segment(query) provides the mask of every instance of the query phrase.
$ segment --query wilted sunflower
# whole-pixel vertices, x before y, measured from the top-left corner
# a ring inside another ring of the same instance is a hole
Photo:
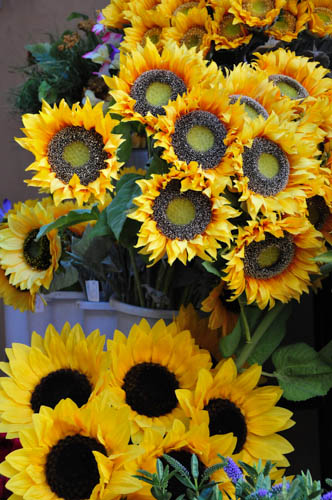
[[[51,231],[38,241],[34,241],[42,225],[52,222],[55,219],[41,203],[35,203],[31,202],[29,205],[21,204],[16,204],[16,210],[12,211],[8,216],[7,227],[0,229],[0,264],[5,273],[8,278],[10,284],[23,290],[28,290],[34,295],[41,286],[48,289],[53,277],[54,273],[58,267],[58,263],[61,253],[61,246],[60,239],[56,230]]]
[[[208,370],[204,369],[200,371],[195,389],[191,391],[177,389],[176,394],[182,408],[194,424],[208,423],[211,436],[233,433],[237,440],[236,447],[234,451],[234,458],[250,464],[261,459],[265,461],[270,460],[280,466],[290,465],[284,454],[294,451],[292,445],[284,438],[277,433],[295,424],[291,419],[292,414],[289,410],[275,406],[282,394],[280,386],[271,386],[257,387],[261,374],[262,368],[256,364],[238,374],[236,366],[232,358],[220,362],[212,373]]]
[[[184,265],[196,256],[206,260],[216,257],[220,242],[228,245],[232,239],[231,231],[236,228],[229,220],[238,216],[239,212],[230,206],[226,198],[219,196],[219,189],[211,182],[198,173],[190,174],[172,169],[168,174],[162,175],[153,174],[151,179],[144,179],[137,181],[143,193],[132,201],[139,208],[128,216],[143,223],[138,234],[138,241],[136,247],[143,247],[140,253],[150,255],[149,260],[155,263],[167,253],[169,265],[178,258]]]
[[[112,119],[108,113],[104,118],[101,102],[92,107],[88,99],[83,107],[75,103],[71,109],[63,99],[58,106],[52,107],[44,101],[39,114],[25,114],[22,118],[25,127],[23,131],[27,137],[15,139],[21,146],[35,154],[35,161],[26,170],[38,171],[31,179],[26,181],[28,185],[39,187],[42,192],[48,192],[52,194],[56,206],[64,199],[76,199],[79,205],[89,201],[91,195],[103,202],[108,190],[112,190],[111,178],[117,178],[117,172],[122,163],[117,162],[116,151],[123,140],[120,135],[112,134],[112,130],[119,122]]]
[[[244,127],[239,137],[243,150],[234,166],[236,177],[234,181],[235,190],[241,194],[239,201],[246,202],[246,209],[254,220],[260,210],[265,216],[277,211],[289,214],[305,213],[305,199],[308,194],[315,194],[319,192],[323,179],[319,172],[320,164],[319,160],[318,139],[314,135],[303,140],[304,129],[301,134],[297,129],[297,122],[281,121],[273,112],[267,120],[257,119]]]
[[[324,246],[320,234],[305,217],[286,217],[279,221],[273,221],[266,219],[259,221],[249,221],[247,226],[239,229],[239,235],[235,247],[224,257],[228,262],[225,270],[226,274],[224,278],[235,299],[245,291],[248,305],[256,301],[259,308],[263,309],[267,306],[273,307],[276,299],[287,304],[292,298],[298,300],[303,292],[308,293],[311,282],[311,275],[319,274],[319,268],[312,258],[324,252]]]
[[[14,492],[12,499],[22,497],[32,499],[40,498],[44,500],[83,499],[97,500],[106,498],[115,500],[140,489],[142,485],[140,481],[132,477],[130,473],[125,471],[124,465],[136,458],[142,451],[139,446],[128,445],[130,433],[127,409],[117,410],[110,408],[107,398],[102,397],[91,403],[85,408],[80,408],[70,399],[63,400],[53,409],[43,406],[39,414],[35,414],[29,428],[19,433],[22,448],[9,454],[0,466],[0,473],[10,478],[5,487]]]
[[[158,115],[166,114],[163,106],[176,99],[179,94],[181,95],[196,86],[207,87],[218,73],[217,67],[213,64],[207,67],[207,62],[203,60],[202,55],[197,53],[194,49],[189,50],[184,46],[179,48],[174,42],[167,43],[161,54],[149,39],[144,47],[138,46],[131,53],[122,53],[119,76],[105,77],[105,82],[109,86],[111,95],[117,102],[111,107],[112,111],[121,115],[126,120],[136,120],[145,124]],[[195,71],[188,71],[188,67],[195,64]]]
[[[230,11],[232,4],[231,0],[223,1],[221,5],[217,0],[212,0],[210,3],[214,9],[213,19],[209,33],[210,40],[215,42],[215,48],[217,51],[223,49],[233,49],[243,44],[248,44],[250,41],[253,35],[245,24],[236,20],[234,16]]]
[[[272,24],[279,14],[281,9],[285,4],[287,0],[232,0],[232,5],[229,10],[234,16],[236,21],[240,23],[240,22],[252,27],[264,27]]]
[[[0,266],[0,297],[4,302],[5,305],[15,307],[13,308],[18,309],[22,312],[29,310],[34,311],[35,307],[35,303],[36,295],[29,290],[22,290],[19,288],[10,284],[9,281],[9,276],[6,276],[5,272]]]
[[[287,0],[286,4],[283,7],[278,17],[272,25],[267,31],[268,34],[278,40],[281,40],[286,42],[290,42],[294,39],[296,39],[298,35],[302,30],[306,29],[306,25],[309,19],[308,6],[307,0],[302,0],[299,2],[296,0]]]
[[[172,20],[173,27],[165,28],[162,35],[162,42],[166,43],[167,40],[173,40],[180,46],[184,45],[189,49],[194,47],[197,51],[201,51],[205,57],[210,48],[210,42],[208,38],[208,33],[210,29],[210,24],[211,20],[205,7],[204,8],[192,7],[187,13],[179,12],[177,14]]]
[[[279,88],[281,95],[286,96],[292,99],[303,101],[304,106],[311,104],[315,100],[307,100],[308,96],[316,98],[326,95],[332,88],[332,80],[324,77],[329,73],[329,70],[318,64],[320,63],[309,61],[308,57],[298,56],[293,52],[280,48],[278,50],[263,54],[255,53],[256,59],[253,65],[265,71],[271,81]]]
[[[202,301],[202,311],[206,312],[210,312],[209,319],[209,328],[216,329],[221,327],[222,336],[225,336],[232,332],[239,318],[240,308],[238,301],[227,301],[230,297],[231,293],[227,286],[226,282],[220,279],[220,282],[209,294],[207,298]]]
[[[191,470],[191,458],[192,454],[196,454],[198,461],[199,473],[203,474],[205,469],[220,462],[218,455],[227,456],[231,455],[234,449],[236,441],[235,437],[230,433],[220,436],[210,436],[208,426],[204,423],[200,425],[192,426],[187,430],[181,421],[175,420],[169,431],[164,435],[157,430],[149,428],[145,430],[141,446],[146,451],[133,462],[129,466],[133,474],[137,474],[137,469],[143,469],[153,474],[156,469],[156,459],[161,459],[164,465],[168,465],[162,457],[165,453],[177,460],[189,471]],[[220,490],[234,496],[234,488],[223,469],[222,469],[210,475],[210,480],[218,481]],[[171,478],[168,484],[167,490],[172,494],[172,498],[177,498],[181,495],[186,493],[186,487],[179,481],[175,478]],[[145,482],[143,488],[132,495],[128,495],[128,500],[146,500],[152,498],[150,491],[151,487]]]
[[[176,168],[189,171],[199,168],[207,178],[216,183],[222,189],[231,184],[230,176],[234,174],[234,166],[239,150],[239,143],[234,139],[240,134],[245,120],[245,111],[238,101],[234,104],[229,104],[229,95],[216,86],[210,89],[202,89],[196,87],[186,95],[180,96],[173,102],[165,106],[166,116],[159,116],[155,126],[157,133],[155,134],[156,146],[161,146],[164,150],[161,156]]]
[[[130,1],[128,0],[113,0],[101,11],[104,19],[100,22],[109,28],[122,29],[126,26],[130,24],[130,22],[126,15],[126,12],[128,9]]]
[[[113,339],[108,341],[108,351],[111,357],[111,364],[109,380],[109,386],[111,404],[116,408],[129,407],[132,437],[135,442],[141,439],[143,429],[148,428],[156,428],[162,431],[170,428],[174,419],[183,417],[183,412],[179,409],[175,394],[175,390],[179,388],[193,388],[200,368],[212,366],[209,352],[198,349],[188,331],[179,332],[174,322],[167,326],[161,319],[151,328],[145,319],[138,324],[132,327],[127,339],[120,331],[116,330]]]
[[[330,0],[308,0],[309,8],[309,16],[310,14],[309,27],[310,31],[322,37],[327,35],[331,36],[332,32],[332,6]]]
[[[156,45],[157,49],[161,51],[164,45],[162,38],[162,34],[169,25],[169,19],[161,18],[156,10],[151,10],[149,11],[142,12],[140,16],[134,16],[131,20],[131,26],[125,29],[125,35],[121,45],[122,50],[129,53],[136,50],[138,45],[145,46],[148,39],[150,39],[152,43]]]
[[[1,432],[8,432],[12,435],[31,426],[34,414],[39,412],[42,405],[54,408],[61,399],[70,398],[79,406],[83,406],[96,395],[103,385],[103,379],[107,366],[108,355],[103,351],[105,336],[100,336],[99,330],[94,331],[86,338],[79,323],[72,328],[66,322],[60,334],[49,324],[44,339],[35,332],[32,333],[31,346],[15,343],[5,351],[10,362],[1,362],[0,367],[8,376],[0,379],[0,396]]]

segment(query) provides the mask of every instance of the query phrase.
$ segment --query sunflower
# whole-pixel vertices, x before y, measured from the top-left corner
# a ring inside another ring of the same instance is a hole
[[[175,420],[170,430],[164,435],[154,429],[146,429],[143,438],[141,445],[145,452],[129,465],[133,475],[136,474],[138,469],[143,469],[151,473],[156,472],[156,461],[159,457],[165,466],[167,463],[161,456],[166,453],[173,458],[177,460],[189,471],[191,470],[191,457],[194,453],[198,459],[199,473],[203,474],[205,469],[220,462],[218,455],[227,456],[231,455],[235,446],[236,440],[231,433],[210,437],[208,427],[205,422],[200,425],[191,426],[189,431],[181,421]],[[210,476],[210,480],[218,481],[220,490],[225,493],[234,496],[234,489],[225,472],[221,469]],[[186,487],[176,479],[172,478],[169,482],[167,490],[172,494],[172,498],[177,498],[181,495],[186,493]],[[153,498],[150,491],[151,486],[145,484],[143,488],[132,495],[128,495],[128,500],[147,500]]]
[[[150,10],[148,11],[142,12],[140,16],[133,16],[131,20],[131,26],[125,29],[125,36],[121,44],[121,47],[124,52],[130,53],[136,50],[139,45],[143,47],[145,46],[148,39],[150,39],[153,44],[155,44],[158,50],[162,50],[164,43],[162,40],[162,34],[169,25],[168,19],[162,18],[156,10]]]
[[[141,482],[130,475],[125,469],[125,465],[137,457],[142,451],[139,446],[128,445],[129,435],[128,413],[125,409],[115,410],[109,407],[107,398],[103,397],[93,402],[86,408],[80,408],[70,399],[63,400],[53,409],[43,406],[39,414],[35,414],[30,427],[19,433],[22,448],[9,454],[0,466],[0,472],[10,478],[6,486],[17,495],[31,499],[41,498],[45,500],[68,499],[118,499],[141,488]]]
[[[209,16],[206,8],[192,7],[187,13],[179,12],[172,20],[173,27],[165,28],[162,35],[162,41],[164,44],[168,40],[173,40],[180,46],[184,45],[189,49],[193,47],[198,51],[201,51],[205,57],[210,49],[210,42],[208,37],[208,33],[210,30],[210,24],[211,20]]]
[[[127,9],[124,13],[127,19],[132,20],[136,17],[141,17],[143,13],[151,11],[155,11],[160,3],[160,0],[136,0],[132,1],[129,1],[127,6],[128,10]]]
[[[259,221],[249,221],[247,226],[239,229],[239,235],[235,247],[224,257],[228,262],[225,270],[226,274],[224,278],[233,294],[232,299],[238,298],[245,290],[248,305],[256,301],[259,308],[263,309],[267,306],[273,307],[276,299],[287,304],[292,298],[298,300],[303,292],[308,293],[311,275],[319,274],[319,268],[312,258],[324,252],[321,235],[304,216],[290,217],[277,221],[266,219]]]
[[[193,0],[194,1],[182,0],[162,0],[157,8],[160,15],[166,17],[164,18],[170,19],[171,24],[173,24],[176,18],[175,16],[180,12],[186,14],[194,7],[199,8],[203,6],[205,2],[201,0],[197,1]]]
[[[203,367],[209,368],[211,364],[211,358],[207,351],[200,350],[195,344],[188,330],[179,332],[174,322],[167,326],[161,319],[151,328],[145,319],[138,324],[132,327],[127,339],[120,331],[116,330],[113,339],[108,341],[108,351],[111,357],[111,364],[109,380],[110,399],[113,406],[117,408],[127,407],[130,411],[130,417],[132,437],[134,443],[141,439],[143,428],[155,428],[161,431],[169,429],[175,418],[183,418],[183,412],[179,410],[175,394],[177,388],[192,388],[196,381],[199,369]]]
[[[278,17],[273,24],[267,31],[268,34],[278,40],[281,40],[286,42],[290,42],[298,37],[298,35],[302,30],[306,29],[306,25],[309,19],[308,8],[308,2],[305,0],[301,0],[301,2],[297,2],[297,0],[287,0]]]
[[[213,21],[211,23],[211,30],[209,30],[209,34],[210,40],[215,42],[215,48],[217,51],[223,49],[233,49],[238,47],[241,45],[249,43],[253,35],[245,24],[237,21],[232,13],[229,11],[232,5],[231,0],[227,0],[220,5],[220,3],[214,0],[210,2],[214,9]]]
[[[332,86],[332,82],[330,78],[324,78],[330,71],[318,64],[320,63],[309,61],[308,57],[298,56],[293,52],[280,48],[278,50],[263,54],[255,53],[256,59],[253,65],[265,71],[271,81],[279,88],[281,95],[298,100],[306,106],[315,102],[315,99],[307,99],[309,96],[315,98],[321,97],[331,92]]]
[[[217,183],[222,190],[231,183],[230,175],[234,175],[234,163],[238,155],[239,149],[238,143],[235,139],[242,129],[245,119],[245,111],[238,101],[232,106],[229,102],[229,95],[216,86],[210,89],[202,89],[196,87],[184,96],[180,96],[173,102],[165,106],[166,115],[158,117],[155,127],[157,132],[154,136],[156,140],[155,145],[165,149],[161,156],[176,168],[191,171],[198,168],[212,181]]]
[[[198,173],[190,174],[172,169],[168,174],[162,175],[153,174],[151,179],[144,179],[137,181],[143,193],[132,202],[139,207],[128,217],[142,222],[138,235],[138,241],[136,247],[144,247],[140,252],[149,256],[149,260],[155,263],[167,253],[169,265],[172,265],[175,259],[179,259],[184,265],[196,256],[206,260],[217,257],[217,249],[221,246],[219,241],[228,245],[232,239],[231,231],[236,227],[228,220],[238,216],[239,212],[231,207],[226,199],[219,195],[219,191],[215,185]]]
[[[130,53],[121,55],[120,71],[118,76],[104,78],[116,103],[111,107],[112,111],[124,117],[124,121],[129,120],[136,120],[145,124],[158,115],[166,114],[163,107],[170,100],[176,99],[177,95],[182,94],[196,86],[207,87],[219,72],[216,65],[212,64],[208,67],[201,54],[197,54],[194,48],[189,50],[184,46],[179,48],[174,42],[166,44],[161,54],[149,39],[144,47],[139,46]],[[188,67],[195,64],[195,71],[188,71]]]
[[[5,305],[15,307],[13,308],[18,309],[22,312],[29,310],[34,311],[35,307],[35,303],[36,295],[28,290],[21,289],[10,284],[9,281],[8,276],[6,276],[5,272],[0,266],[0,297],[4,302]]]
[[[202,301],[202,311],[206,312],[210,312],[209,321],[209,328],[216,329],[221,328],[222,332],[222,336],[225,336],[232,332],[238,320],[240,312],[240,308],[237,301],[230,301],[226,300],[230,297],[230,292],[225,281],[220,280],[220,282],[210,293],[207,298]]]
[[[282,121],[273,112],[267,120],[258,119],[244,127],[240,136],[241,146],[243,150],[234,166],[236,177],[234,181],[234,189],[241,194],[239,201],[246,202],[246,209],[254,220],[260,211],[266,215],[276,211],[292,214],[304,213],[305,207],[305,199],[308,194],[316,194],[320,190],[323,180],[319,170],[320,163],[317,157],[319,156],[318,139],[314,136],[303,141],[304,128],[300,133],[297,129],[297,123]]]
[[[236,22],[246,24],[252,27],[264,27],[272,24],[275,19],[279,16],[281,8],[286,4],[286,0],[232,0],[232,5],[229,10],[234,16]]]
[[[323,37],[327,35],[330,36],[332,35],[332,11],[331,4],[330,0],[308,0],[309,6],[309,16],[310,14],[309,27],[310,31],[318,35],[318,36]]]
[[[288,461],[284,455],[294,450],[291,444],[277,433],[295,424],[291,419],[292,413],[288,410],[275,406],[282,394],[280,386],[271,386],[257,387],[261,374],[262,368],[256,364],[245,370],[239,375],[235,364],[231,357],[218,363],[213,373],[205,369],[200,371],[194,391],[177,389],[176,394],[181,407],[194,424],[208,423],[211,436],[233,433],[237,440],[233,458],[251,464],[261,459],[265,461],[270,460],[280,466],[288,465]]]
[[[179,331],[189,330],[192,336],[201,349],[205,349],[209,351],[213,360],[219,361],[221,357],[220,348],[219,350],[220,333],[216,326],[213,330],[208,324],[209,319],[200,317],[199,313],[195,309],[191,303],[187,306],[181,305],[179,312],[174,321],[175,321]]]
[[[110,4],[104,8],[101,12],[104,17],[100,22],[109,28],[122,29],[127,25],[131,23],[130,22],[126,15],[130,2],[129,0],[111,0]]]
[[[52,107],[44,101],[40,113],[23,115],[22,119],[25,127],[23,131],[27,137],[16,140],[21,146],[35,154],[35,161],[26,169],[37,171],[31,180],[27,180],[28,185],[38,187],[44,192],[50,192],[53,196],[56,206],[64,199],[76,199],[79,205],[89,201],[91,195],[103,202],[108,189],[112,191],[111,178],[117,178],[117,172],[121,164],[116,159],[116,150],[123,141],[120,135],[112,134],[112,130],[118,121],[112,119],[108,113],[104,118],[101,102],[93,108],[88,99],[83,107],[78,104],[74,104],[71,110],[63,99],[58,106]]]
[[[103,385],[103,379],[107,366],[108,355],[103,350],[105,336],[100,336],[99,330],[95,330],[86,338],[79,323],[72,328],[66,322],[60,334],[49,324],[43,339],[37,332],[32,332],[31,347],[21,344],[13,344],[12,348],[6,349],[9,362],[1,362],[1,368],[8,376],[0,379],[0,394],[1,432],[15,433],[30,426],[35,414],[39,412],[42,405],[54,408],[61,399],[70,398],[79,406],[83,406],[96,395]]]
[[[10,284],[23,290],[30,290],[31,294],[35,294],[41,286],[48,289],[53,278],[54,273],[58,267],[58,263],[61,253],[61,246],[60,239],[56,230],[51,231],[36,243],[35,238],[41,226],[49,223],[54,220],[51,213],[50,215],[40,202],[30,206],[23,204],[17,205],[16,213],[13,212],[8,215],[7,227],[0,229],[0,264],[5,273],[8,278]]]

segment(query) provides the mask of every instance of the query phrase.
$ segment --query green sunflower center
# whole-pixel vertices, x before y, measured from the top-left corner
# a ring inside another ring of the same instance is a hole
[[[199,48],[202,44],[203,38],[206,33],[206,31],[203,27],[199,26],[193,26],[187,31],[181,40],[181,44],[185,44],[188,49],[195,47]]]
[[[296,22],[297,20],[295,16],[288,11],[282,11],[275,23],[273,25],[273,29],[277,30],[283,33],[288,32],[295,32],[296,28]]]
[[[176,8],[173,13],[173,16],[175,16],[180,12],[184,14],[188,14],[189,10],[194,7],[198,6],[198,2],[190,1],[192,2],[186,2]]]
[[[156,363],[148,362],[144,362],[135,365],[126,373],[122,388],[126,394],[126,403],[135,411],[141,415],[149,417],[159,417],[172,412],[177,406],[177,399],[174,391],[179,388],[179,384],[174,373],[170,372],[166,367]]]
[[[278,261],[280,257],[280,249],[277,245],[272,245],[270,246],[262,249],[259,254],[257,258],[258,265],[262,268],[268,268],[276,264]]]
[[[256,17],[263,18],[264,18],[267,13],[274,8],[274,1],[272,0],[243,0],[242,5],[243,9],[247,11],[252,15]]]
[[[156,45],[159,42],[162,29],[159,27],[154,27],[146,31],[142,39],[141,45],[144,47],[148,38],[150,39],[152,43]]]
[[[326,25],[328,25],[332,23],[332,10],[324,7],[316,7],[314,11],[318,16],[321,21]]]
[[[247,30],[245,29],[245,25],[242,23],[233,24],[234,16],[231,14],[225,14],[222,19],[219,26],[219,30],[220,34],[229,40],[234,40],[238,38],[247,34]]]
[[[166,105],[171,97],[172,93],[172,89],[170,85],[160,82],[154,82],[149,85],[146,91],[146,99],[150,105],[155,106],[159,106]]]
[[[30,267],[37,270],[42,271],[46,270],[50,267],[51,263],[50,243],[48,238],[46,235],[36,242],[35,239],[40,229],[35,229],[30,231],[24,241],[23,246],[23,253],[25,260]]]
[[[277,158],[272,154],[262,152],[264,153],[261,153],[258,159],[258,168],[259,170],[265,177],[270,179],[274,177],[278,174],[279,170],[279,162]]]
[[[170,452],[167,452],[167,454],[184,466],[187,471],[191,471],[191,461],[192,453],[184,448],[179,450],[174,450]],[[183,495],[186,499],[187,487],[174,476],[170,480],[168,484],[167,490],[172,494],[172,498],[176,499],[177,498]],[[199,477],[200,479],[206,469],[206,467],[198,457],[198,468]],[[165,459],[160,457],[162,462],[164,466],[168,465]]]
[[[81,167],[86,164],[89,160],[90,156],[90,152],[88,146],[81,142],[77,141],[70,144],[64,147],[63,154],[64,161],[68,163],[73,167]]]
[[[76,370],[68,369],[60,369],[50,373],[46,376],[42,378],[32,393],[30,401],[31,408],[35,413],[39,412],[41,406],[44,405],[53,408],[58,404],[60,400],[67,398],[71,399],[80,407],[87,403],[92,391],[92,386],[86,375]]]
[[[188,143],[195,151],[204,152],[208,151],[213,147],[214,143],[214,135],[212,131],[207,127],[196,125],[191,128],[188,132],[186,138]]]
[[[195,206],[190,199],[186,198],[175,198],[169,202],[166,212],[166,216],[170,222],[176,225],[180,225],[181,226],[186,225],[194,221],[196,213]]]
[[[309,214],[308,217],[312,225],[314,225],[315,229],[320,230],[322,229],[326,221],[330,215],[329,209],[323,197],[319,196],[315,196],[307,199],[307,205]]]
[[[51,449],[46,458],[45,473],[47,482],[51,490],[60,498],[67,500],[81,500],[89,498],[94,488],[100,482],[100,477],[96,460],[92,451],[97,451],[107,456],[107,454],[104,446],[95,439],[78,434],[65,437],[65,438],[58,441]]]
[[[285,75],[278,74],[274,75],[270,75],[269,80],[273,82],[280,90],[282,96],[286,96],[292,99],[302,99],[308,97],[308,92],[299,82],[292,78]]]
[[[240,104],[244,104],[245,111],[251,119],[255,119],[259,116],[263,116],[266,120],[269,115],[265,108],[256,100],[248,96],[237,94],[232,94],[229,99],[231,104],[233,104],[240,99]]]

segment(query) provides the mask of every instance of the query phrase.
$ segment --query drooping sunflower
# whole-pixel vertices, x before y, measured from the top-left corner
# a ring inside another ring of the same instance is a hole
[[[226,275],[223,279],[228,283],[228,287],[233,293],[232,298],[237,298],[245,291],[248,305],[256,301],[259,308],[263,309],[268,305],[273,308],[276,299],[287,304],[292,298],[298,300],[303,292],[308,293],[311,282],[310,275],[319,274],[319,268],[312,258],[324,252],[324,246],[320,234],[305,217],[289,217],[275,221],[264,219],[257,221],[249,221],[247,226],[239,229],[239,234],[235,247],[224,258],[228,261],[225,271]]]
[[[36,295],[29,290],[23,290],[10,284],[8,276],[6,276],[5,272],[0,266],[0,297],[4,302],[5,305],[11,306],[18,309],[22,312],[29,310],[34,311],[35,307],[35,303]]]
[[[108,341],[108,351],[111,357],[111,363],[109,381],[110,402],[116,408],[128,407],[130,411],[131,432],[133,441],[136,442],[142,438],[142,430],[146,428],[156,428],[162,431],[170,428],[175,418],[183,419],[183,413],[178,407],[175,390],[179,388],[192,388],[196,381],[199,370],[203,367],[209,368],[212,364],[209,352],[199,349],[188,331],[179,332],[174,322],[167,326],[161,319],[151,328],[145,319],[132,327],[127,339],[120,331],[116,330],[113,339]]]
[[[219,195],[219,189],[211,182],[198,173],[190,174],[172,169],[168,174],[162,175],[153,174],[151,179],[144,179],[137,181],[143,193],[132,202],[139,207],[127,217],[143,222],[138,234],[137,248],[144,247],[139,252],[149,256],[149,260],[155,263],[166,254],[170,265],[178,258],[184,265],[196,256],[206,260],[216,257],[220,242],[228,245],[232,239],[231,231],[236,227],[229,220],[238,216],[239,212],[230,206],[228,201],[223,197]]]
[[[179,169],[190,171],[198,168],[208,178],[217,184],[222,189],[231,184],[230,176],[234,175],[234,167],[239,151],[239,142],[234,140],[242,129],[245,119],[245,110],[238,101],[234,104],[229,104],[229,95],[216,86],[210,89],[201,89],[197,87],[182,97],[180,96],[173,102],[165,106],[166,115],[158,117],[155,127],[157,132],[155,135],[156,145],[163,148],[162,158]]]
[[[189,50],[184,46],[179,48],[174,42],[167,43],[161,54],[149,39],[144,47],[138,46],[136,50],[121,55],[120,71],[118,76],[104,78],[116,103],[112,107],[112,111],[121,115],[126,120],[135,120],[144,123],[151,122],[151,118],[165,114],[163,106],[176,99],[177,96],[187,92],[197,85],[208,87],[210,83],[216,76],[218,72],[216,65],[207,66],[200,53],[196,53],[194,49]],[[188,67],[195,64],[195,71],[188,71]]]
[[[231,0],[227,0],[221,4],[215,0],[212,0],[210,3],[214,9],[213,20],[211,23],[209,33],[210,40],[215,42],[215,48],[217,51],[223,49],[233,49],[241,45],[249,43],[253,35],[245,24],[236,20],[234,16],[230,11],[232,4]]]
[[[58,263],[61,255],[61,246],[60,239],[56,230],[51,231],[44,236],[38,241],[34,241],[37,235],[40,227],[53,221],[53,217],[41,203],[27,205],[22,203],[16,206],[17,209],[8,215],[7,227],[0,229],[0,264],[5,273],[8,278],[10,284],[23,290],[28,290],[34,295],[41,286],[48,289],[53,277],[54,273],[58,267]]]
[[[49,325],[43,338],[35,332],[32,332],[31,347],[21,344],[13,344],[11,348],[5,349],[9,362],[1,362],[1,370],[9,376],[0,379],[0,396],[1,432],[7,432],[15,436],[17,432],[30,426],[35,414],[39,412],[42,405],[54,408],[61,399],[70,398],[80,407],[92,400],[103,386],[103,378],[106,372],[108,356],[103,350],[105,339],[96,329],[86,338],[79,323],[72,328],[66,323],[59,335],[52,325]]]
[[[129,53],[136,50],[138,45],[144,47],[148,39],[150,39],[152,43],[156,45],[157,48],[160,52],[165,44],[162,40],[162,35],[164,31],[169,25],[169,19],[161,18],[156,10],[151,10],[142,12],[140,16],[133,15],[131,22],[131,26],[125,29],[125,35],[121,45],[122,51]]]
[[[297,0],[287,0],[278,17],[272,25],[267,31],[268,34],[278,40],[289,42],[296,38],[301,31],[304,30],[309,19],[308,6],[308,2],[305,0],[301,0],[301,2],[297,2]]]
[[[232,0],[232,5],[229,10],[234,16],[237,22],[246,24],[252,27],[262,27],[271,25],[280,13],[280,11],[286,3],[286,0]]]
[[[209,40],[208,33],[210,30],[210,25],[211,19],[206,8],[192,7],[187,13],[179,12],[174,17],[172,20],[173,27],[165,28],[162,34],[162,41],[164,44],[168,40],[173,40],[180,46],[184,45],[189,49],[194,47],[197,51],[201,51],[204,56],[208,53],[211,44]]]
[[[117,172],[121,164],[117,161],[116,150],[123,141],[122,136],[111,133],[118,121],[112,119],[108,113],[104,118],[101,102],[92,107],[88,99],[82,108],[79,104],[74,104],[72,110],[63,99],[58,106],[52,107],[44,101],[40,114],[27,114],[22,116],[26,138],[16,138],[17,142],[24,148],[32,152],[35,156],[35,161],[26,169],[38,172],[31,179],[26,181],[28,185],[39,187],[42,192],[50,192],[53,196],[54,202],[57,206],[63,199],[76,199],[79,205],[89,201],[90,195],[103,202],[108,191],[113,189],[111,178],[117,178]]]
[[[230,292],[225,281],[221,279],[219,284],[211,291],[207,298],[202,301],[202,311],[209,312],[209,328],[214,329],[221,328],[222,336],[225,336],[232,332],[239,318],[240,309],[238,301],[227,301],[230,296]]]
[[[318,36],[323,37],[327,35],[331,36],[332,32],[332,8],[330,0],[308,0],[309,8],[309,14],[310,18],[309,23],[309,27],[310,31],[318,35]]]
[[[297,100],[306,107],[315,102],[315,99],[307,99],[309,96],[315,98],[322,97],[332,90],[332,82],[330,78],[325,78],[329,71],[318,63],[309,61],[308,57],[298,56],[293,52],[280,48],[278,50],[264,54],[256,53],[256,59],[253,65],[265,71],[271,81],[279,88],[281,95]]]
[[[100,22],[108,27],[108,28],[123,29],[125,26],[130,24],[130,22],[126,15],[130,1],[128,0],[112,0],[101,12],[104,17],[104,19]]]
[[[141,488],[141,482],[133,477],[125,469],[125,465],[137,457],[142,451],[139,446],[128,445],[130,433],[127,409],[116,410],[109,407],[107,398],[102,397],[91,403],[85,408],[80,408],[70,399],[63,400],[53,409],[43,406],[39,414],[35,414],[30,426],[19,434],[22,448],[9,454],[0,466],[0,473],[10,478],[6,487],[15,494],[10,498],[41,498],[45,500],[81,499],[100,500],[104,498],[116,500]]]
[[[282,121],[273,112],[267,120],[260,118],[244,127],[240,136],[242,152],[238,157],[238,162],[234,163],[236,175],[234,182],[234,189],[241,194],[239,200],[246,203],[246,208],[252,218],[255,219],[259,211],[266,215],[279,211],[288,214],[304,213],[306,195],[318,193],[323,182],[319,169],[320,164],[319,159],[318,138],[314,135],[303,140],[303,133],[298,132],[296,122]]]
[[[164,465],[168,465],[162,457],[165,453],[177,460],[189,471],[191,470],[191,455],[195,453],[198,459],[199,473],[204,473],[205,469],[220,462],[218,455],[227,456],[231,455],[234,449],[236,441],[235,437],[230,433],[220,436],[210,436],[208,426],[204,423],[186,429],[184,424],[180,420],[175,420],[170,430],[164,435],[156,430],[151,428],[145,430],[141,446],[146,451],[134,461],[130,463],[130,468],[133,474],[137,474],[137,469],[143,469],[151,473],[156,472],[156,459],[161,459]],[[222,492],[234,496],[234,489],[225,472],[221,469],[211,475],[210,479],[219,483],[219,487]],[[177,498],[178,496],[186,493],[186,487],[175,478],[171,478],[169,482],[167,490],[172,493],[172,498]],[[127,497],[130,500],[147,500],[153,498],[150,491],[151,487],[146,482],[142,489]]]
[[[200,371],[195,389],[193,391],[177,389],[176,394],[182,408],[194,424],[208,423],[211,436],[233,433],[237,440],[233,458],[250,464],[259,460],[270,460],[280,466],[288,465],[288,461],[284,455],[293,451],[292,445],[284,438],[277,433],[295,424],[291,419],[292,414],[289,410],[275,406],[282,394],[280,386],[271,386],[257,387],[262,368],[256,364],[238,374],[236,366],[232,358],[228,358],[218,364],[213,373],[204,369]]]

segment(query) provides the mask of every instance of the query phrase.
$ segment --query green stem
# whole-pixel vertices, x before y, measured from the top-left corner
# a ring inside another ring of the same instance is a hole
[[[242,349],[236,361],[237,368],[240,369],[245,363],[253,351],[260,340],[284,307],[285,307],[285,304],[279,303],[270,311],[266,315],[261,322],[260,322],[253,335],[250,343],[246,343]]]
[[[132,266],[134,274],[134,278],[136,287],[138,294],[140,305],[141,307],[145,307],[145,303],[142,289],[138,271],[136,264],[134,252],[133,248],[129,247],[129,253]]]
[[[251,342],[251,335],[249,326],[247,318],[245,314],[244,307],[244,305],[241,299],[238,300],[240,307],[240,314],[243,327],[247,344],[250,344]]]
[[[167,295],[169,287],[170,284],[172,279],[174,270],[174,266],[168,266],[168,268],[166,270],[164,284],[163,288],[163,292],[166,296]]]
[[[262,371],[261,374],[267,377],[274,378],[275,378],[275,374],[266,372],[264,371]]]
[[[147,140],[147,144],[148,154],[149,158],[152,158],[153,154],[153,150],[152,137],[147,134],[146,136]]]

